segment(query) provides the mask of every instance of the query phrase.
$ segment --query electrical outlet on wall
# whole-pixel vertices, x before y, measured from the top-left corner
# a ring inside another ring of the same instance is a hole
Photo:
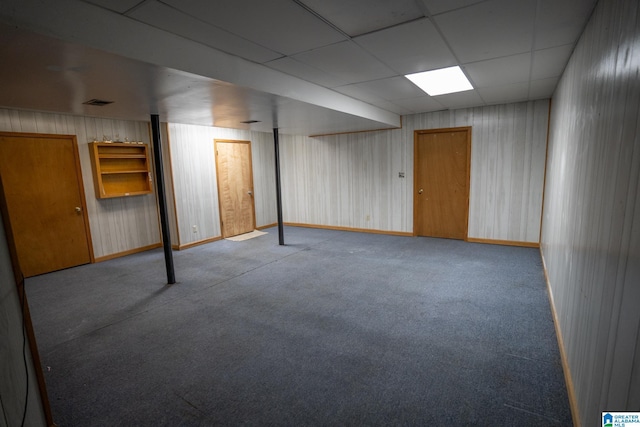
[[[192,228],[193,233],[197,233],[198,232],[198,228],[197,225],[193,225]]]
[[[366,215],[365,219],[366,221],[370,221],[370,215]]]

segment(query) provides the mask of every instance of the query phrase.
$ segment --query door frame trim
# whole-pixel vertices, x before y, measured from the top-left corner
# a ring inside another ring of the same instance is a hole
[[[413,169],[413,186],[412,190],[413,214],[413,236],[417,237],[417,229],[416,225],[417,217],[417,209],[416,196],[418,163],[417,156],[418,145],[417,142],[419,135],[424,134],[443,133],[465,131],[467,135],[467,148],[466,171],[466,182],[465,227],[465,234],[464,241],[468,241],[469,237],[468,231],[469,229],[469,213],[470,191],[470,181],[471,175],[470,171],[471,165],[471,151],[472,147],[471,143],[472,131],[472,126],[463,126],[461,127],[455,127],[419,130],[414,130]]]
[[[247,144],[249,151],[249,163],[251,186],[253,195],[251,196],[253,206],[252,213],[252,228],[256,230],[256,217],[255,198],[252,156],[251,140],[241,140],[219,139],[215,138],[214,141],[214,152],[216,175],[216,182],[218,201],[219,214],[220,234],[222,238],[225,238],[222,221],[222,210],[219,172],[218,161],[218,156],[217,143],[230,143]]]
[[[45,139],[66,139],[71,140],[73,149],[75,172],[79,188],[83,219],[89,254],[90,263],[96,263],[95,259],[91,232],[87,207],[86,196],[83,179],[82,170],[79,152],[79,148],[76,135],[62,134],[28,133],[16,132],[0,132],[0,137],[38,138]]]

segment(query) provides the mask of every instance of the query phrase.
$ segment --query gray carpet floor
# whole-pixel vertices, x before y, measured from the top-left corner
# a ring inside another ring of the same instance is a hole
[[[27,279],[27,291],[54,418],[59,426],[148,426],[277,425],[300,426],[358,425],[429,425],[570,426],[571,417],[539,251],[535,249],[478,244],[451,240],[380,235],[286,227],[286,246],[278,246],[277,231],[244,242],[220,241],[174,253],[177,285],[167,286],[162,249]]]

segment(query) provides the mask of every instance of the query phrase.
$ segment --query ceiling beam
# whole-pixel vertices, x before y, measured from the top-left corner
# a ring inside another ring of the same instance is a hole
[[[386,127],[399,127],[401,123],[399,115],[352,98],[334,91],[215,49],[88,3],[72,0],[57,0],[53,2],[42,0],[5,0],[0,5],[0,20],[7,24],[69,42],[83,45],[159,66],[187,72],[263,92],[303,102],[377,122]]]

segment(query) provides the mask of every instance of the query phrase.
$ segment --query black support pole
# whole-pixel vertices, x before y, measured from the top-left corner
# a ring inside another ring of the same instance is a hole
[[[169,225],[167,211],[166,196],[164,182],[162,155],[162,148],[160,130],[159,115],[151,115],[151,122],[153,145],[154,158],[156,177],[156,184],[163,242],[168,284],[176,284],[173,261]]]
[[[273,129],[274,138],[275,160],[276,193],[277,213],[278,226],[279,240],[279,245],[284,245],[284,230],[282,214],[282,207],[280,173],[279,145],[279,140],[278,127]]]

